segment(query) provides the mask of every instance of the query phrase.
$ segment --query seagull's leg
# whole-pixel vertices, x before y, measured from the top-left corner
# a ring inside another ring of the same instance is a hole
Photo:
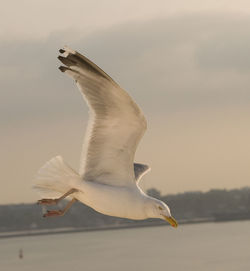
[[[78,190],[74,188],[71,189],[60,197],[56,199],[44,199],[38,200],[37,204],[48,205],[55,205],[60,201],[68,196],[73,193],[78,192]]]
[[[73,204],[73,203],[77,201],[77,199],[73,198],[66,206],[63,210],[48,210],[47,213],[44,214],[43,217],[48,217],[59,216],[63,216]]]

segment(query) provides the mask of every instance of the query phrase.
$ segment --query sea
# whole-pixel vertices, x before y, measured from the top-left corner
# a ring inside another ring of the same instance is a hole
[[[46,271],[54,270],[67,271],[76,271],[81,270],[88,271],[122,271],[155,270],[194,271],[246,271],[250,270],[250,221],[237,221],[235,222],[205,223],[181,225],[176,229],[169,226],[161,226],[123,229],[61,234],[24,237],[6,238],[0,240],[0,271]]]

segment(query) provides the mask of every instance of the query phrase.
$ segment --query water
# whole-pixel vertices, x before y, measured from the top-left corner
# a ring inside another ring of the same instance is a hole
[[[4,239],[0,239],[0,270],[7,271],[45,271],[55,270],[66,271],[87,270],[94,271],[99,270],[106,271],[141,270],[145,271],[149,270],[202,271],[233,271],[250,270],[250,221],[242,222],[208,223],[180,226],[177,230],[170,227],[154,227],[78,233]],[[23,259],[19,259],[18,254],[21,247],[23,251]]]

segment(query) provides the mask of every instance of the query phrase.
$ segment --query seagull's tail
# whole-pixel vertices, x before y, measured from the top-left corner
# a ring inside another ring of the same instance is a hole
[[[75,171],[65,164],[61,156],[58,156],[51,159],[50,161],[46,162],[44,166],[40,168],[35,179],[35,183],[33,187],[45,197],[58,197],[70,190],[70,189],[78,187],[81,180],[80,176]]]

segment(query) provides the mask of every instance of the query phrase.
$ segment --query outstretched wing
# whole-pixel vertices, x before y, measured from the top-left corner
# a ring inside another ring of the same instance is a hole
[[[57,57],[65,65],[58,68],[75,79],[78,87],[82,93],[90,109],[90,121],[89,119],[87,134],[85,138],[80,168],[80,174],[82,174],[84,180],[92,181],[106,184],[122,186],[133,184],[135,179],[134,170],[134,157],[137,146],[146,129],[146,120],[141,110],[127,93],[104,72],[99,67],[77,52],[65,47],[59,52],[64,55]]]

